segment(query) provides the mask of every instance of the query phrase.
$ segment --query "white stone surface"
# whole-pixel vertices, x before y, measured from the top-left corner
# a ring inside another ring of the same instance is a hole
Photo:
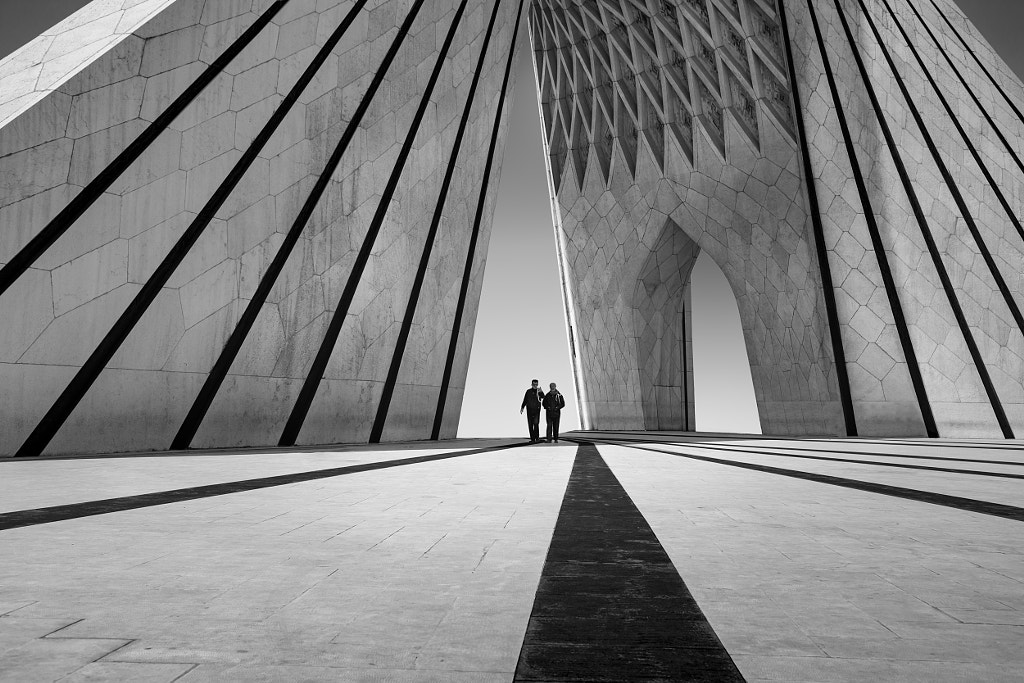
[[[569,446],[477,455],[316,480],[309,482],[4,532],[4,547],[18,549],[20,569],[9,552],[0,559],[1,680],[52,680],[64,675],[112,680],[192,680],[369,679],[510,682],[575,450]],[[449,443],[443,451],[408,448],[334,452],[286,452],[13,463],[1,479],[3,508],[53,504],[405,458],[490,444]],[[32,575],[47,577],[33,589],[26,581]],[[40,638],[64,626],[60,636]]]
[[[394,467],[0,531],[0,680],[246,681],[273,680],[511,682],[577,446],[545,444]],[[1019,521],[632,448],[599,444],[599,452],[656,534],[698,605],[747,680],[803,683],[873,679],[929,683],[1017,681],[1024,661],[1018,638],[1024,616]],[[497,444],[460,440],[427,449],[414,445],[330,449],[278,449],[0,462],[0,513],[28,509],[422,456]],[[662,432],[637,436],[657,448],[913,488],[1017,505],[1024,503],[1018,480],[978,476],[971,471],[1020,472],[1021,441],[798,440],[685,437]],[[891,463],[954,467],[967,472],[941,473],[893,469]],[[830,460],[812,461],[786,455],[816,455]]]
[[[593,1],[534,0],[526,5],[540,76],[539,88],[558,224],[556,235],[571,324],[581,410],[590,426],[694,428],[685,321],[689,264],[703,250],[721,267],[737,297],[764,432],[797,434],[842,432],[840,394],[821,288],[834,290],[855,415],[861,434],[922,434],[924,428],[909,371],[827,87],[804,3],[787,1],[800,97],[793,111],[777,6],[765,0]],[[0,421],[0,454],[15,451],[241,158],[320,47],[352,7],[351,0],[292,0],[0,300],[4,420]],[[374,0],[366,5],[106,369],[49,446],[50,452],[166,449],[364,94],[410,6],[406,0]],[[0,265],[12,258],[270,6],[270,0],[97,0],[0,63]],[[276,443],[343,290],[457,5],[455,0],[426,2],[256,321],[194,441],[197,447]],[[493,3],[470,0],[298,442],[307,444],[364,440],[373,422]],[[1007,219],[889,19],[881,27],[996,266],[990,269],[964,223],[855,1],[843,0],[870,71],[984,363],[1014,429],[1024,432],[1024,333],[1013,319],[1011,304],[1024,305],[1024,243]],[[428,438],[449,338],[459,336],[441,436],[455,436],[480,290],[508,112],[494,122],[517,3],[500,7],[466,133],[398,376],[384,440]],[[997,435],[996,418],[882,139],[832,2],[817,9],[860,161],[932,410],[942,435]],[[963,72],[1016,153],[1024,152],[1022,123],[927,2],[918,9],[939,34],[939,47],[919,28],[906,0],[890,0],[1018,215],[1024,212],[1024,177],[944,58]],[[452,325],[488,142],[496,124],[500,134],[461,328]],[[951,2],[939,3],[1016,102],[1024,90]],[[806,195],[809,180],[819,195],[832,283],[821,283]],[[804,178],[794,112],[806,124],[814,178]],[[866,0],[871,16],[882,17],[882,0]]]
[[[648,264],[667,221],[719,264],[737,297],[763,430],[769,433],[842,433],[843,427],[822,287],[834,289],[854,413],[860,435],[924,435],[924,422],[865,216],[835,111],[840,104],[847,118],[917,361],[940,435],[1000,436],[989,396],[953,313],[886,145],[833,2],[814,3],[841,101],[834,103],[805,2],[785,1],[800,96],[795,109],[804,122],[833,282],[821,282],[808,204],[805,172],[798,151],[777,3],[754,0],[674,0],[649,4],[610,0],[581,5],[560,0],[537,0],[531,22],[565,279],[571,301],[585,424],[602,428],[636,428],[657,423],[662,410],[643,387],[661,349],[647,337],[651,318],[633,300],[633,287],[654,286]],[[1014,431],[1020,433],[1024,383],[1024,333],[1009,309],[1024,304],[1024,240],[1013,227],[881,0],[865,2],[899,68],[980,233],[981,244],[970,234],[856,0],[841,0],[929,224],[987,371]],[[1014,162],[904,0],[889,0],[1018,218],[1024,213],[1024,171]],[[928,3],[915,3],[1018,155],[1024,146],[1023,124]],[[952,2],[940,4],[1018,103],[1022,86]],[[993,255],[994,271],[982,259],[983,245]],[[681,328],[682,307],[667,324]],[[674,378],[671,391],[683,394],[682,378]],[[1005,297],[997,287],[998,274],[1009,288]]]
[[[778,20],[760,2],[666,2],[640,9],[636,4],[613,1],[581,6],[544,0],[533,5],[531,32],[541,80],[540,90],[560,222],[558,234],[573,311],[585,425],[606,428],[637,428],[658,422],[643,394],[652,346],[644,338],[647,318],[633,299],[644,269],[666,231],[677,230],[712,257],[726,275],[737,297],[763,430],[770,433],[829,433],[842,428],[839,400],[801,178],[802,174],[791,111],[778,103],[789,98]],[[683,311],[679,306],[665,326],[681,330]],[[681,374],[667,391],[683,394]],[[581,35],[570,45],[566,35]]]
[[[74,369],[82,364],[212,196],[353,4],[350,0],[291,0],[74,225],[23,275],[33,294],[25,297],[23,284],[0,296],[4,320],[23,323],[3,336],[4,373],[21,375],[3,389],[37,386],[32,400],[5,399],[16,414],[0,422],[1,453],[13,454],[59,392],[47,366]],[[373,0],[363,9],[143,317],[52,443],[49,452],[165,449],[287,233],[410,9],[406,0]],[[272,2],[173,0],[134,2],[97,0],[1,63],[0,133],[0,265],[10,259],[184,91]],[[453,0],[432,0],[423,6],[346,154],[287,263],[195,441],[196,446],[274,444],[351,271],[351,267],[458,3]],[[332,363],[300,439],[306,443],[365,441],[392,357],[394,343],[493,5],[471,0],[464,15],[361,285],[352,319],[346,323]],[[397,411],[386,439],[429,438],[456,301],[518,5],[501,4],[428,274],[396,394]],[[461,388],[465,375],[497,182],[490,184],[452,384]],[[37,83],[69,45],[84,45],[73,73],[44,87]],[[451,391],[442,433],[454,437],[462,392]]]
[[[1022,655],[1012,644],[1020,627],[1021,557],[1013,542],[1017,521],[646,451],[602,445],[598,449],[651,526],[747,681],[858,681],[868,679],[918,681],[1012,681],[1019,676]],[[1018,481],[958,474],[900,470],[873,463],[859,465],[750,455],[746,449],[798,447],[800,453],[875,461],[876,454],[891,453],[882,462],[1020,472],[1020,450],[987,450],[984,443],[961,449],[938,440],[918,444],[740,440],[723,438],[710,445],[737,449],[731,453],[700,449],[700,440],[685,440],[695,447],[668,445],[668,450],[926,490],[1020,506],[1024,501]],[[1004,460],[1008,465],[949,463],[943,457]],[[901,460],[900,455],[929,456],[935,460]],[[848,450],[869,451],[871,456],[850,456]],[[651,441],[676,440],[663,434]]]

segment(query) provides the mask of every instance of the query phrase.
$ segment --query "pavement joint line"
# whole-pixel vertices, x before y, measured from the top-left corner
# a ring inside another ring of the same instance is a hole
[[[742,447],[714,446],[702,444],[680,443],[672,443],[672,445],[684,448],[689,448],[774,457],[815,460],[829,462],[845,463],[926,471],[942,473],[950,473],[977,476],[988,476],[1001,478],[1024,479],[1024,474],[1007,473],[960,469],[875,461],[870,461],[833,457],[769,452],[758,450],[746,449]],[[650,441],[633,439],[620,439],[633,443],[651,443]],[[1024,463],[1009,463],[999,462],[995,464],[1024,466]],[[924,456],[908,456],[913,458],[930,459]],[[881,457],[891,457],[883,454],[877,454]],[[813,449],[791,449],[795,450],[815,450]],[[819,451],[840,453],[840,451]],[[981,463],[986,461],[968,461]],[[787,447],[777,447],[782,450]]]
[[[149,507],[311,481],[362,472],[378,470],[494,452],[530,445],[527,441],[510,444],[390,460],[300,472],[154,492],[53,506],[0,513],[0,531]]]
[[[694,598],[651,527],[592,442],[580,441],[544,562],[513,680],[518,682],[695,680],[740,683],[745,679]]]
[[[987,501],[889,485],[873,482],[762,465],[684,453],[634,444],[627,441],[603,440],[595,440],[597,443],[661,453],[694,460],[811,481],[845,488],[921,502],[1018,521],[1024,521],[1024,508]],[[563,438],[580,444],[581,440],[570,437]]]

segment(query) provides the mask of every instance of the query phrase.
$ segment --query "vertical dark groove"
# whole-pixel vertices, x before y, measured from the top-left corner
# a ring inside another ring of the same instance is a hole
[[[938,168],[986,262],[1019,328],[1024,332],[1024,320],[978,231],[977,226],[949,170],[943,161],[937,148],[876,25],[863,0],[857,0],[885,59]],[[1006,439],[1015,437],[979,349],[958,302],[953,287],[944,268],[939,272],[951,303],[955,302],[954,311],[1003,434]],[[901,158],[898,163],[905,185],[911,182]],[[927,237],[930,251],[934,249],[933,258],[941,258],[928,230]],[[921,212],[914,193],[915,213]],[[879,117],[884,129],[888,129],[884,116]],[[894,157],[898,155],[894,143],[890,147]],[[920,222],[923,217],[922,211],[918,216]],[[887,144],[891,139],[891,133],[887,138]]]
[[[495,0],[481,50],[480,57],[474,74],[447,167],[412,287],[393,355],[369,439],[369,443],[378,443],[382,436],[417,307],[420,294],[437,233],[442,217],[477,90],[486,59],[501,0]]]
[[[387,70],[405,36],[401,34],[396,40],[379,67],[367,91],[347,125],[336,147],[313,187],[247,306],[209,374],[172,442],[171,448],[179,450],[189,447],[235,359],[295,246],[347,148],[384,77]],[[366,3],[366,0],[358,0],[323,46],[320,54],[329,54],[344,35]]]
[[[688,374],[690,357],[687,351],[687,333],[686,316],[688,309],[686,302],[684,293],[684,308],[682,318],[682,340],[681,338],[683,372],[682,377],[683,393],[684,401],[683,405],[684,417],[684,431],[690,431],[689,412],[690,403]]]
[[[892,7],[886,1],[886,7],[895,20],[896,26],[909,46],[932,86],[938,94],[949,118],[963,137],[970,151],[989,184],[995,192],[995,196],[1015,227],[1022,240],[1024,240],[1024,228],[1006,198],[983,162],[973,142],[937,85],[916,47],[910,42],[910,38]],[[1014,161],[1024,174],[1024,163],[1011,146],[1009,141],[999,128],[964,77],[950,58],[929,26],[925,23],[925,19],[913,4],[912,0],[907,0],[910,9],[919,20],[952,71],[981,113]]]
[[[454,318],[450,340],[430,439],[437,440],[439,436],[458,343],[458,337],[466,304],[471,273],[483,215],[497,142],[499,135],[502,115],[514,56],[524,0],[520,0],[501,89],[485,167],[482,178],[479,198],[465,263],[458,304]]]
[[[1024,335],[1024,316],[1009,289],[982,236],[975,220],[959,188],[931,135],[922,116],[906,86],[904,81],[863,0],[857,0],[901,91],[938,169],[958,208],[1006,304],[1020,331]],[[886,7],[891,13],[891,9],[886,1]],[[926,75],[931,76],[925,69]]]
[[[857,436],[857,430],[844,349],[843,345],[832,276],[825,244],[820,208],[815,186],[815,178],[802,114],[799,110],[800,100],[795,64],[785,5],[786,0],[778,0],[780,24],[785,46],[790,81],[794,104],[794,116],[799,137],[809,206],[814,232],[816,253],[822,280],[822,287],[826,310],[847,436]]]
[[[968,44],[959,31],[952,24],[943,10],[936,4],[935,0],[929,0],[943,20],[962,44],[968,53],[972,56],[979,66],[1015,113],[1020,120],[1024,123],[1024,114],[1012,100],[974,51]]]
[[[141,289],[16,453],[19,457],[39,455],[60,428],[145,313],[160,291],[190,251],[276,130],[329,54],[323,51],[318,54],[292,87],[265,125],[214,192]]]
[[[465,10],[468,0],[462,0],[452,21],[409,129],[377,208],[350,273],[337,307],[333,313],[324,338],[304,381],[279,441],[280,446],[294,445],[303,425],[337,341],[376,239],[387,213],[420,127],[424,115],[431,101],[431,97]],[[424,0],[417,0],[417,4],[403,25],[399,33],[403,35],[409,32],[413,20]]]
[[[290,0],[277,0],[213,62],[134,140],[69,202],[55,217],[0,269],[0,296],[58,239],[86,212],[132,163],[137,160],[171,123],[227,66],[261,31]]]
[[[810,14],[829,87],[863,210],[871,242],[913,386],[926,431],[930,438],[939,436],[916,354],[905,317],[898,291],[881,237],[875,214],[837,86],[815,10],[809,1]],[[835,0],[836,8],[860,74],[870,98],[877,117],[881,118],[881,109],[854,37],[840,5],[840,0]]]

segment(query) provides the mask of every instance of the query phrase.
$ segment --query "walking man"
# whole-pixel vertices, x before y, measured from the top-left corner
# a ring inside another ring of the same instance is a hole
[[[559,430],[560,412],[565,406],[565,401],[563,396],[557,389],[555,383],[549,383],[550,391],[544,395],[542,403],[546,413],[546,440],[549,444],[553,439],[556,444],[559,440]]]
[[[541,441],[539,437],[539,425],[540,413],[545,394],[539,387],[539,380],[533,378],[531,388],[526,391],[521,407],[521,414],[526,410],[527,419],[530,436],[530,443],[537,443]]]

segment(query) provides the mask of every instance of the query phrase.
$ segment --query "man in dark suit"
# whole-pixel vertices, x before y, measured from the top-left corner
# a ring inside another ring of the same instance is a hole
[[[555,383],[551,383],[549,392],[545,394],[542,403],[546,413],[546,440],[549,444],[553,439],[556,444],[559,440],[559,430],[560,412],[565,406],[565,401],[563,396],[557,389]]]
[[[537,443],[541,441],[539,437],[539,419],[544,397],[544,393],[539,387],[539,380],[533,379],[531,388],[526,391],[521,407],[521,414],[526,410],[528,426],[530,435],[530,443]]]

